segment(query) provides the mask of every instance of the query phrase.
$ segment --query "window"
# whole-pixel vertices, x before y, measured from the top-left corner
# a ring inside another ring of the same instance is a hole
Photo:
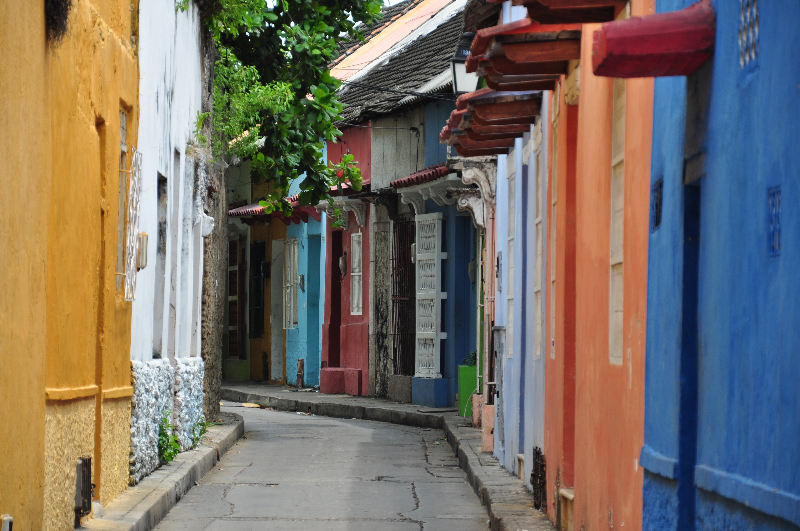
[[[363,292],[362,269],[362,233],[351,233],[350,263],[351,275],[350,284],[351,294],[350,298],[351,304],[351,315],[363,315]]]
[[[506,346],[507,359],[513,358],[513,345],[514,309],[514,294],[515,288],[514,284],[515,234],[516,210],[515,206],[516,198],[515,190],[516,182],[515,174],[513,171],[508,177],[508,218],[507,245],[508,261],[507,265],[508,273],[508,281],[506,293],[507,301],[507,330],[506,334],[509,339]],[[514,160],[513,151],[509,157],[512,165]]]
[[[249,305],[249,326],[251,338],[262,338],[265,330],[264,319],[264,309],[265,303],[264,292],[265,286],[264,281],[266,266],[266,241],[254,241],[250,247],[250,266],[249,270],[250,276]]]
[[[244,327],[242,307],[244,300],[243,286],[242,247],[238,239],[229,241],[228,260],[228,320],[229,324],[228,331],[228,357],[245,359],[244,340]]]
[[[623,361],[623,306],[624,280],[623,257],[624,223],[624,179],[625,137],[625,94],[626,82],[623,78],[613,79],[612,151],[610,214],[610,276],[609,299],[609,359],[612,364],[621,365]]]
[[[293,329],[297,327],[298,323],[299,274],[299,240],[295,238],[287,238],[286,241],[284,255],[284,329]]]
[[[127,161],[128,157],[127,134],[127,112],[121,108],[119,112],[120,120],[120,145],[119,168],[118,199],[117,249],[116,270],[116,289],[121,291],[123,287],[124,265],[125,233],[125,223],[127,199]]]

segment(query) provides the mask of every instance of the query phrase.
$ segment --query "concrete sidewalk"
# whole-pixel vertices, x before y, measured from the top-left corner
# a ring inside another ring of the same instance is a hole
[[[470,421],[458,416],[455,408],[437,409],[409,404],[401,404],[387,400],[346,395],[326,395],[314,392],[298,391],[288,387],[249,382],[223,382],[222,399],[233,402],[251,403],[281,411],[299,412],[337,418],[352,418],[379,421],[411,426],[442,429],[477,495],[485,506],[490,517],[492,531],[554,531],[554,527],[544,514],[534,509],[532,496],[522,481],[501,467],[495,458],[480,451],[481,443],[480,430],[471,426]]]
[[[244,434],[244,423],[240,415],[229,413],[220,413],[221,425],[211,426],[197,448],[179,454],[171,464],[162,466],[134,486],[130,487],[105,507],[101,517],[96,517],[84,523],[80,529],[111,531],[151,531],[177,503],[220,459]]]

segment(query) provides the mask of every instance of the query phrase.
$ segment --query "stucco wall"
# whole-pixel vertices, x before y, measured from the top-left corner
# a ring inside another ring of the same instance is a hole
[[[757,59],[741,65],[738,35],[742,12],[739,4],[717,1],[714,56],[687,80],[660,79],[656,81],[656,124],[654,128],[652,183],[663,182],[662,225],[650,233],[646,421],[645,438],[649,470],[658,474],[658,462],[671,464],[677,478],[672,491],[656,493],[664,499],[677,495],[684,522],[676,522],[676,529],[784,529],[799,525],[800,463],[795,442],[800,432],[800,394],[797,390],[798,359],[792,347],[800,342],[796,297],[798,260],[796,242],[800,224],[795,206],[799,192],[796,177],[800,164],[795,140],[800,132],[796,118],[798,62],[785,60],[798,47],[797,4],[758,3]],[[778,185],[781,191],[780,252],[770,254],[770,209],[768,191]],[[685,159],[698,154],[699,180],[683,186]],[[655,497],[645,507],[647,522],[663,518],[663,504]],[[689,6],[688,0],[659,1],[658,11],[671,11]]]
[[[95,449],[95,398],[90,398],[47,404],[44,418],[46,447],[45,460],[44,508],[41,529],[49,531],[68,531],[74,529],[76,470],[77,459],[84,456],[93,457],[93,482],[98,483],[97,470],[94,466],[96,456]]]
[[[46,306],[48,226],[46,222],[31,222],[30,202],[20,198],[33,198],[45,214],[51,205],[51,106],[48,88],[50,51],[45,40],[44,1],[36,0],[29,2],[0,2],[0,93],[0,131],[0,178],[4,191],[0,196],[0,233],[4,259],[0,268],[0,341],[3,362],[0,367],[0,455],[4,456],[4,464],[0,469],[0,513],[13,515],[16,530],[37,531],[42,529],[44,473],[45,403],[42,396],[45,382],[46,328]]]
[[[128,195],[126,179],[120,184],[120,112],[127,114],[126,171],[130,164],[133,147],[137,146],[139,69],[134,43],[138,9],[121,0],[74,1],[69,20],[70,32],[50,61],[53,145],[59,147],[51,152],[53,175],[50,192],[57,200],[47,212],[48,219],[47,340],[46,378],[48,435],[45,439],[45,529],[71,529],[73,521],[75,460],[83,454],[93,453],[93,469],[97,497],[108,501],[123,490],[126,482],[118,480],[128,467],[128,456],[120,436],[129,432],[129,418],[117,411],[96,420],[95,411],[103,412],[102,403],[79,397],[88,395],[104,401],[130,396],[131,303],[123,301],[122,283],[117,281],[118,248],[124,250],[124,233],[118,234],[118,218],[127,214],[127,200],[119,212],[120,194]]]
[[[546,280],[548,288],[546,321],[547,335],[545,353],[546,359],[545,392],[545,453],[547,464],[547,514],[552,519],[556,519],[559,500],[555,495],[560,487],[574,486],[575,418],[575,346],[574,342],[575,288],[575,168],[579,106],[566,105],[563,87],[553,96],[558,99],[554,105],[557,116],[551,114],[549,122],[548,163],[547,224],[546,253],[547,267]],[[553,163],[554,143],[557,135],[557,162]],[[556,199],[556,219],[552,218],[554,192]],[[554,294],[551,283],[554,270],[556,287]],[[555,118],[558,122],[557,132],[553,130]],[[556,244],[553,246],[554,222]]]
[[[131,438],[130,422],[131,418],[131,401],[129,397],[122,397],[102,401],[102,409],[101,451],[103,458],[103,465],[101,469],[101,481],[105,488],[101,491],[99,500],[102,505],[106,505],[125,489],[129,483],[129,462]]]
[[[653,83],[647,79],[626,80],[624,169],[623,304],[622,360],[619,365],[610,361],[609,337],[612,161],[613,79],[594,76],[590,69],[581,67],[577,155],[576,318],[575,489],[574,521],[576,526],[591,525],[600,513],[618,525],[639,527],[641,519],[643,473],[638,461],[643,439],[646,296],[650,157],[653,99]],[[594,26],[586,25],[582,36],[582,64],[590,64]],[[651,14],[655,5],[653,1],[633,1],[632,16]]]

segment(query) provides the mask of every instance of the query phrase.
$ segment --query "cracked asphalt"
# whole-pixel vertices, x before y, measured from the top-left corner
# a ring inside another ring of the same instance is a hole
[[[218,531],[308,530],[343,531],[486,531],[488,516],[466,479],[442,431],[360,420],[346,420],[242,407],[224,407],[223,410],[241,414],[245,421],[246,434],[202,480],[187,493],[157,527],[157,531],[199,530]]]

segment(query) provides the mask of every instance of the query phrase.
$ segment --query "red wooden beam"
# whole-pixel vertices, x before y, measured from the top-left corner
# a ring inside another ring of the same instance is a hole
[[[533,75],[556,74],[567,74],[568,65],[568,61],[560,61],[537,63],[518,63],[504,56],[496,56],[491,58],[489,63],[493,71],[503,75]]]
[[[475,150],[486,149],[511,149],[514,145],[514,138],[506,139],[485,140],[479,141],[473,140],[465,135],[456,137],[459,143],[457,144],[453,141],[453,145],[459,145],[467,149]]]
[[[696,71],[711,55],[715,39],[715,14],[710,0],[703,0],[683,10],[605,23],[593,35],[593,72],[599,76],[625,78],[675,76],[686,76]]]
[[[472,118],[473,122],[479,125],[488,126],[513,125],[528,124],[534,124],[538,115],[519,116],[515,116],[507,118],[490,120],[484,118],[479,115],[473,113]]]
[[[508,148],[500,148],[484,149],[474,150],[466,148],[457,144],[453,146],[459,156],[464,157],[493,156],[492,155],[508,154]]]
[[[504,54],[508,59],[517,63],[542,63],[580,59],[580,38],[576,39],[537,42],[507,43],[503,43],[502,47]],[[488,56],[491,61],[493,56]]]
[[[500,103],[494,103],[483,105],[471,105],[470,110],[474,121],[481,123],[481,121],[493,121],[511,119],[519,117],[531,117],[538,116],[540,112],[540,102],[535,100],[528,101],[519,101]],[[510,122],[514,124],[519,122]]]

